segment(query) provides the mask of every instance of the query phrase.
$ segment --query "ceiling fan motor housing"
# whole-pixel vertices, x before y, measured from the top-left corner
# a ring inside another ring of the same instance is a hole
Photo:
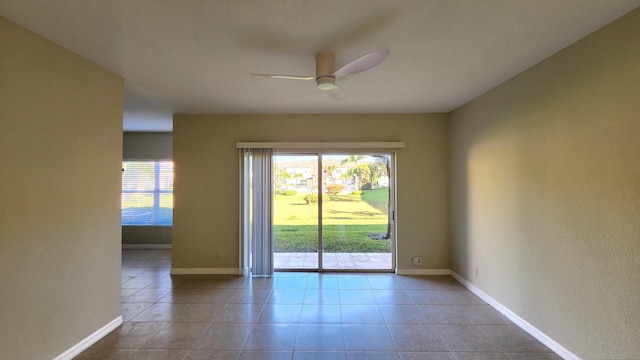
[[[335,86],[335,76],[333,76],[335,69],[335,56],[333,53],[324,51],[320,52],[316,55],[316,77],[317,85],[318,89],[323,90],[332,90]]]

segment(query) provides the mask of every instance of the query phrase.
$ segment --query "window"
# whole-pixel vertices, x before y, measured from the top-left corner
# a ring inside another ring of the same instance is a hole
[[[122,225],[151,225],[172,226],[173,199],[173,162],[169,161],[124,161],[123,165],[122,182]]]

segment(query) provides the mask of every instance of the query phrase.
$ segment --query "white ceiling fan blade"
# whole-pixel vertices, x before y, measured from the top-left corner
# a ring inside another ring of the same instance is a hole
[[[343,90],[340,86],[336,85],[335,85],[333,89],[329,91],[329,95],[332,99],[341,101],[345,99],[345,95]]]
[[[343,76],[354,74],[370,69],[378,65],[383,62],[390,53],[390,49],[384,48],[366,54],[359,57],[347,63],[333,73],[336,78]]]
[[[317,77],[313,76],[306,76],[288,75],[268,74],[263,74],[251,73],[251,75],[278,79],[299,80],[313,80]]]

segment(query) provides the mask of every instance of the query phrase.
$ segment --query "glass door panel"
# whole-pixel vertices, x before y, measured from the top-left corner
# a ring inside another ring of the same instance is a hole
[[[322,155],[322,220],[322,270],[356,270],[360,271],[375,270],[391,271],[393,267],[392,256],[393,237],[392,230],[392,195],[390,191],[391,155],[374,155],[340,154],[340,155]]]
[[[280,270],[317,270],[319,266],[318,249],[318,217],[318,155],[274,155],[274,184],[273,221],[274,243],[274,268]]]

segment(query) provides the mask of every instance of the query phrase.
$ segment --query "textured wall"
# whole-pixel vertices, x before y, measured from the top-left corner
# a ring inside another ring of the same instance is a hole
[[[640,10],[636,10],[496,88],[451,114],[452,184],[452,262],[453,270],[583,359],[640,359],[640,25]]]
[[[449,269],[448,220],[448,142],[446,117],[440,114],[428,115],[199,115],[174,115],[175,197],[173,239],[173,266],[179,268],[238,268],[238,159],[236,141],[405,141],[406,148],[397,152],[398,267],[404,269],[418,269],[409,261],[413,255],[422,255],[424,259],[421,269]],[[220,252],[220,260],[216,259],[215,253]]]
[[[0,359],[50,359],[56,357],[120,315],[120,204],[122,138],[123,82],[121,78],[0,17],[0,174]]]

